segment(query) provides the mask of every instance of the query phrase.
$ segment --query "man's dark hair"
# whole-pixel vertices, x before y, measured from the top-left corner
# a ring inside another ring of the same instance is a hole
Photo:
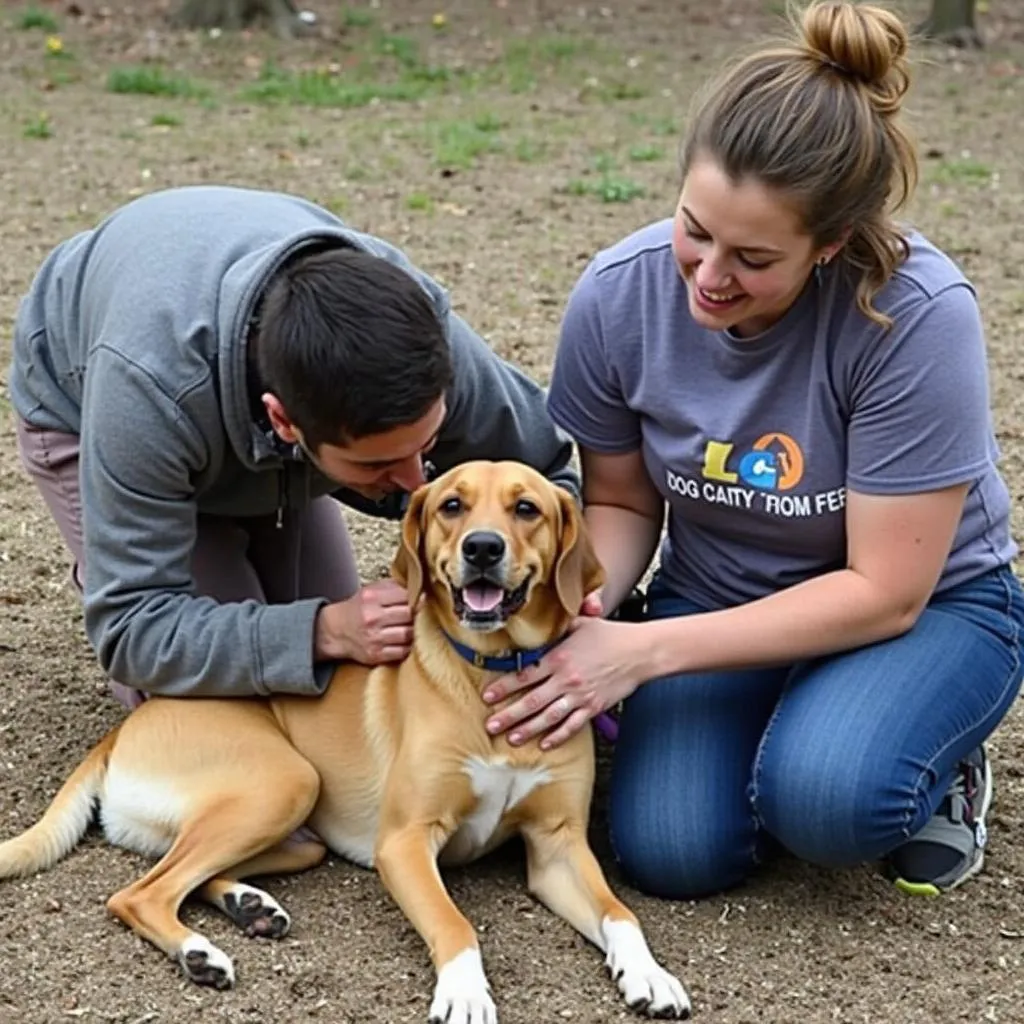
[[[260,387],[275,394],[314,454],[321,444],[343,444],[418,421],[444,394],[452,379],[451,356],[444,329],[426,293],[411,275],[384,259],[350,247],[336,247],[298,255],[275,275],[265,293],[255,343]]]

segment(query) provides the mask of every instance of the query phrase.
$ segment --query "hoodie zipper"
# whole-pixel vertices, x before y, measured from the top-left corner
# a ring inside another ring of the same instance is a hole
[[[278,473],[278,499],[276,517],[276,529],[283,529],[284,516],[288,506],[288,493],[287,470],[287,466],[282,466]]]

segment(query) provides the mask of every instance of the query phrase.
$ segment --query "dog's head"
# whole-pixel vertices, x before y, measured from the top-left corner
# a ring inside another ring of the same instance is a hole
[[[461,633],[507,633],[518,646],[537,645],[555,638],[579,611],[584,597],[603,583],[604,576],[575,501],[571,495],[522,463],[476,461],[456,467],[413,493],[403,523],[401,544],[392,565],[392,575],[407,588],[412,605],[424,594],[445,627]]]

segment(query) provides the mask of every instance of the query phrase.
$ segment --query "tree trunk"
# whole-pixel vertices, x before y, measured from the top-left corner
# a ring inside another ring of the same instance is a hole
[[[982,48],[983,41],[975,26],[975,12],[976,0],[932,0],[932,8],[929,16],[918,29],[919,33],[930,39],[962,48]]]
[[[299,11],[292,0],[181,0],[180,6],[172,17],[173,22],[182,27],[194,29],[220,28],[226,31],[237,31],[259,20],[269,21],[280,38],[289,39],[309,33],[317,18],[311,12]]]

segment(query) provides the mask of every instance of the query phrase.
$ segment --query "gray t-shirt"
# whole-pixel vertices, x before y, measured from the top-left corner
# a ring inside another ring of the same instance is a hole
[[[669,505],[669,521],[660,561],[665,580],[674,590],[711,609],[749,601],[846,564],[845,500],[847,489],[879,495],[916,493],[971,482],[961,522],[937,589],[944,590],[1011,560],[1018,551],[1009,533],[1009,494],[996,468],[998,451],[991,424],[984,336],[973,288],[952,261],[918,234],[910,235],[910,256],[873,302],[895,322],[888,333],[857,310],[852,282],[841,261],[815,273],[784,318],[757,338],[743,339],[699,327],[689,314],[686,291],[671,249],[672,221],[651,224],[596,256],[575,286],[566,309],[549,398],[550,414],[584,447],[604,454],[641,450],[650,477]]]

